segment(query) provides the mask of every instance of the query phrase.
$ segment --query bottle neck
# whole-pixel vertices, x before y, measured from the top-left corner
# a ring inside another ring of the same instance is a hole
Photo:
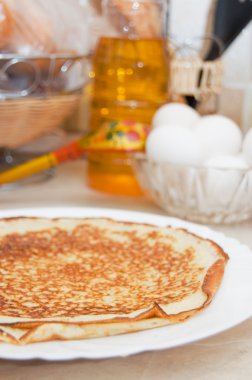
[[[110,31],[105,33],[110,36],[128,38],[141,38],[145,39],[150,38],[166,38],[168,34],[169,12],[169,0],[103,0],[103,12],[110,26]]]

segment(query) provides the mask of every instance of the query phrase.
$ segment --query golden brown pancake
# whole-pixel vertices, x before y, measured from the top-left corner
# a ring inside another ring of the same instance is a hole
[[[204,308],[210,303],[220,285],[228,258],[221,248],[214,243],[179,229],[116,221],[111,219],[63,219],[13,218],[0,220],[0,340],[10,343],[20,344],[57,339],[77,339],[111,335],[147,329],[183,321]]]

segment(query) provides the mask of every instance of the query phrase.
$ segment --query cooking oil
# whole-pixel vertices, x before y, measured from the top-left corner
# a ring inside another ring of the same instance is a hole
[[[101,127],[104,122],[130,120],[130,121],[150,124],[155,111],[163,104],[168,101],[169,67],[169,59],[167,51],[167,40],[162,38],[135,38],[101,37],[93,56],[93,64],[90,76],[93,80],[93,89],[90,116],[90,129],[95,130]],[[138,195],[140,191],[132,170],[130,157],[123,153],[112,153],[100,154],[89,154],[88,161],[87,179],[90,186],[95,189],[111,193],[125,195]]]

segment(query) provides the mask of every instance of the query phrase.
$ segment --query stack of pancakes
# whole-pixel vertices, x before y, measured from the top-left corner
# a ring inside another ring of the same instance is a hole
[[[221,248],[214,243],[196,236],[186,231],[169,227],[161,228],[156,226],[118,221],[110,219],[60,219],[15,218],[0,220],[0,340],[8,343],[21,344],[58,339],[69,340],[113,335],[158,327],[184,321],[209,305],[220,285],[228,258]]]

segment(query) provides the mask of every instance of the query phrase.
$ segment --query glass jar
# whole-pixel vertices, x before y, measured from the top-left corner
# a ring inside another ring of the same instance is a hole
[[[103,5],[103,11],[111,28],[109,31],[104,31],[104,35],[100,38],[93,55],[91,76],[93,80],[93,90],[90,113],[90,130],[97,130],[106,122],[127,120],[150,124],[155,111],[163,104],[169,100],[168,90],[169,78],[169,59],[167,45],[168,0],[104,0]],[[132,170],[130,157],[125,153],[95,153],[88,155],[87,181],[91,188],[111,193],[125,195],[137,195],[140,191]]]

